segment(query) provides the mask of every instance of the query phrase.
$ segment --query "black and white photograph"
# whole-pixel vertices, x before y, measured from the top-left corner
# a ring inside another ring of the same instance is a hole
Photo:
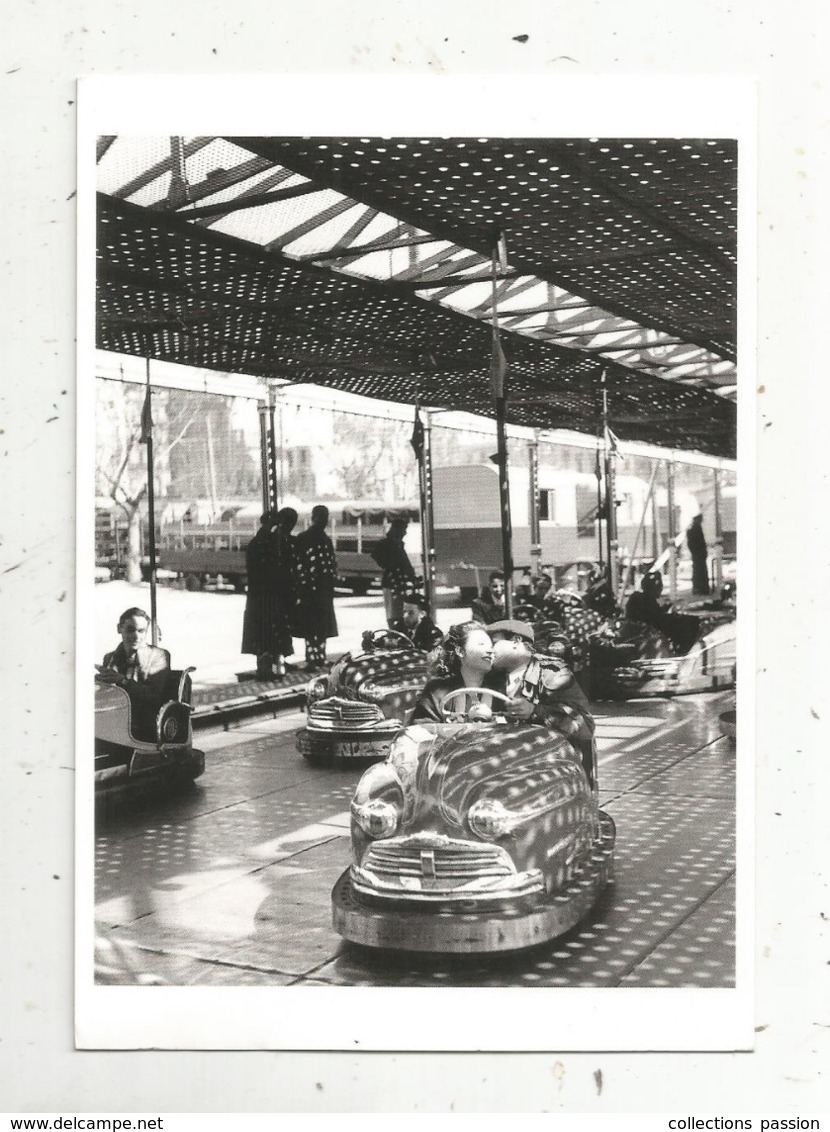
[[[828,102],[822,12],[805,4],[484,2],[120,3],[18,4],[4,36],[3,267],[0,594],[3,605],[3,901],[0,1092],[9,1127],[273,1128],[281,1113],[364,1117],[544,1115],[546,1127],[817,1129],[827,1108],[827,601],[830,548],[823,332],[828,281]]]
[[[94,223],[94,265],[89,266],[91,417],[84,419],[95,557],[82,647],[94,654],[87,705],[94,727],[78,830],[92,918],[79,929],[81,986],[289,989],[299,1011],[303,990],[429,988],[431,994],[490,990],[612,992],[624,1012],[637,990],[741,992],[736,887],[736,783],[744,721],[737,710],[739,562],[738,293],[739,178],[744,154],[737,133],[580,135],[139,133],[95,133],[86,214]],[[705,1023],[689,1042],[733,1041]],[[621,1040],[682,1045],[658,1031]],[[450,1048],[476,1048],[483,1036],[469,1033]],[[502,1033],[483,1048],[512,1048]]]

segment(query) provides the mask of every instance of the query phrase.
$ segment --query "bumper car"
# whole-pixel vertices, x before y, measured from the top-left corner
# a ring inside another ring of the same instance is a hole
[[[731,741],[733,747],[736,743],[736,737],[737,733],[736,722],[737,715],[736,708],[733,707],[720,714],[719,719],[722,734]]]
[[[736,676],[736,642],[735,621],[704,615],[699,618],[696,638],[687,652],[679,653],[667,636],[653,628],[620,619],[610,623],[591,639],[591,694],[594,699],[624,699],[655,696],[663,697],[711,691],[734,687]]]
[[[306,692],[307,702],[306,726],[296,733],[296,748],[309,762],[325,766],[337,760],[365,760],[386,758],[395,739],[403,729],[405,719],[413,707],[427,679],[427,654],[415,648],[406,636],[393,630],[380,630],[364,634],[362,650],[355,654],[346,654],[328,673],[309,682]]]
[[[371,947],[423,952],[483,953],[509,951],[533,946],[565,933],[588,913],[611,878],[615,832],[612,818],[600,810],[575,749],[562,735],[548,727],[496,717],[487,722],[476,722],[476,704],[460,719],[449,714],[453,697],[472,694],[504,701],[498,693],[479,689],[462,689],[447,696],[442,707],[447,721],[412,724],[397,737],[387,760],[368,769],[359,782],[351,806],[352,865],[336,883],[332,895],[334,929],[346,940]]]
[[[144,783],[165,782],[174,787],[187,785],[204,772],[205,753],[193,747],[191,721],[191,682],[189,669],[170,672],[164,702],[156,709],[140,713],[122,686],[95,681],[95,791],[99,794]]]

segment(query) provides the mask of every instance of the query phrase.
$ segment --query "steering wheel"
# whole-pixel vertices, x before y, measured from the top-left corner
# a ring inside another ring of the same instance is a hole
[[[447,705],[461,697],[470,694],[475,694],[489,697],[491,702],[497,700],[508,706],[512,703],[509,697],[495,690],[479,687],[464,687],[449,692],[441,702],[441,710],[445,719],[449,719],[452,715],[459,714],[451,710]],[[465,715],[476,705],[474,704],[465,710]]]
[[[379,641],[383,640],[387,641],[391,638],[400,641],[406,648],[414,648],[413,643],[411,639],[404,634],[396,630],[390,629],[378,629],[371,632],[368,636],[369,642],[373,648]]]

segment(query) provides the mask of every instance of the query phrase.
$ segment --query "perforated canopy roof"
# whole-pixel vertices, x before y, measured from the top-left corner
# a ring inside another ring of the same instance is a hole
[[[500,232],[506,232],[511,268],[560,285],[618,314],[700,344],[733,361],[735,356],[736,143],[722,140],[532,139],[266,139],[232,139],[310,178],[456,243],[488,255]]]
[[[492,300],[490,253],[499,232],[506,234],[508,259],[496,287],[502,342],[509,365],[507,418],[516,425],[598,431],[601,373],[606,372],[612,428],[623,438],[734,457],[734,153],[733,143],[474,141],[105,138],[99,148],[98,346],[210,369],[315,383],[374,397],[489,414]],[[591,164],[592,191],[567,169]],[[627,187],[633,161],[647,184]]]

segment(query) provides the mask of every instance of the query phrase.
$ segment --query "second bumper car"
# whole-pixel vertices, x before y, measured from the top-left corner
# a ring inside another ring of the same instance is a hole
[[[327,676],[318,677],[307,686],[307,725],[296,733],[297,749],[308,761],[324,765],[340,759],[351,760],[383,759],[388,755],[394,740],[399,734],[427,679],[427,654],[414,648],[408,638],[390,629],[364,635],[363,649],[355,654],[348,654],[335,664]]]

